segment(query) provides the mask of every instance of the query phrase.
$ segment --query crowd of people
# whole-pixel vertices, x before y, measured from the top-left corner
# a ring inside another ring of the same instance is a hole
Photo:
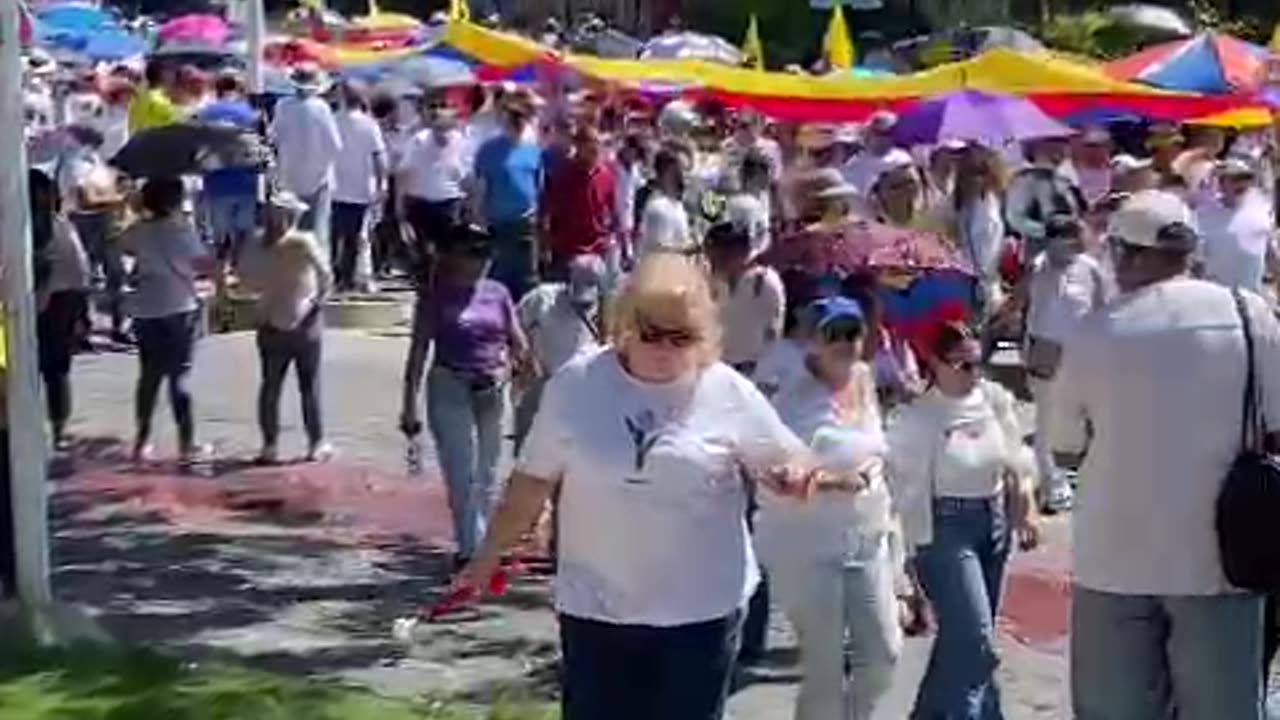
[[[1216,554],[1213,498],[1239,447],[1239,400],[1251,362],[1260,378],[1264,416],[1280,417],[1280,345],[1271,284],[1276,249],[1272,142],[1204,127],[1092,128],[997,149],[959,141],[901,148],[894,115],[881,111],[859,126],[771,123],[757,114],[683,102],[617,104],[586,92],[542,99],[525,88],[499,85],[431,94],[411,102],[303,65],[293,73],[297,93],[265,108],[247,98],[242,77],[155,66],[80,77],[65,97],[50,92],[42,67],[29,71],[28,120],[65,129],[65,142],[31,172],[41,357],[54,439],[61,446],[71,409],[71,364],[91,325],[90,292],[101,287],[113,337],[138,345],[135,458],[151,458],[151,419],[161,384],[167,382],[183,464],[202,460],[189,379],[206,308],[201,279],[257,295],[262,463],[279,462],[278,400],[290,365],[299,375],[309,461],[327,458],[321,387],[324,304],[333,292],[373,292],[379,281],[400,276],[417,290],[398,426],[410,438],[427,429],[435,442],[455,528],[457,584],[481,586],[552,507],[565,718],[720,718],[734,667],[761,658],[770,603],[782,608],[799,637],[804,677],[794,716],[805,720],[868,719],[890,686],[905,634],[937,634],[912,718],[1001,718],[996,629],[1007,558],[1040,543],[1039,513],[1074,511],[1073,706],[1087,720],[1261,718],[1266,666],[1274,652],[1274,606],[1264,626],[1264,597],[1231,588]],[[873,271],[818,277],[767,262],[797,231],[837,230],[855,219],[942,236],[976,279],[968,315],[909,338],[885,318],[886,283]],[[121,183],[107,161],[134,134],[189,119],[263,134],[274,150],[274,164]],[[1015,395],[982,372],[998,339],[1018,340],[1036,405],[1034,433],[1023,428]],[[511,478],[497,476],[510,416],[519,450]],[[1255,347],[1248,357],[1232,288],[1241,288]]]

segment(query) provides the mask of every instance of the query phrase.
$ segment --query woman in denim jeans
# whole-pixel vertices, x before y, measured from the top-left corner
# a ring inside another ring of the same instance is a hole
[[[798,466],[809,454],[751,382],[718,361],[719,329],[706,278],[697,263],[679,254],[653,251],[642,259],[614,305],[612,346],[571,360],[551,378],[483,549],[456,582],[458,587],[486,588],[503,555],[537,521],[550,498],[559,492],[559,540],[555,585],[562,651],[562,718],[566,720],[720,720],[730,685],[744,608],[759,579],[745,523],[747,489],[740,466],[755,470],[767,490],[802,495],[817,477]]]
[[[178,430],[180,464],[187,465],[203,453],[196,445],[191,393],[189,384],[194,348],[200,325],[200,302],[196,285],[197,272],[211,270],[211,259],[192,222],[180,211],[185,191],[181,178],[173,177],[156,177],[147,180],[141,191],[141,201],[144,217],[127,229],[121,238],[121,247],[135,258],[136,289],[131,304],[138,341],[140,372],[136,393],[137,434],[133,450],[134,461],[147,460],[151,453],[150,438],[154,408],[161,383],[167,380],[171,407]]]
[[[1016,420],[1012,395],[1002,388],[979,377],[980,346],[966,326],[950,323],[940,328],[927,354],[925,369],[931,384],[926,392],[903,408],[888,434],[891,480],[916,578],[936,613],[938,628],[927,670],[917,696],[912,720],[1001,720],[1003,716],[993,674],[999,663],[995,645],[995,625],[1011,535],[1027,550],[1038,543],[1038,528],[1031,514],[1034,507],[1033,462]]]
[[[421,430],[417,403],[428,352],[434,344],[433,360],[427,375],[427,419],[444,477],[456,535],[458,567],[470,559],[484,538],[496,485],[497,464],[501,448],[503,418],[507,407],[509,382],[515,363],[526,356],[526,341],[520,329],[512,299],[503,284],[485,277],[494,250],[490,237],[478,227],[456,227],[440,249],[437,265],[419,288],[414,314],[413,333],[404,379],[401,430],[411,437]]]
[[[280,396],[290,365],[296,365],[303,420],[308,438],[307,461],[324,460],[332,454],[332,449],[324,440],[320,393],[320,375],[323,327],[323,304],[334,282],[328,262],[313,233],[297,230],[296,225],[307,206],[292,193],[281,191],[273,194],[267,204],[266,226],[261,247],[249,246],[238,264],[241,278],[246,285],[259,293],[257,341],[262,369],[262,381],[258,397],[258,416],[263,442],[257,462],[268,465],[278,463],[279,408]]]

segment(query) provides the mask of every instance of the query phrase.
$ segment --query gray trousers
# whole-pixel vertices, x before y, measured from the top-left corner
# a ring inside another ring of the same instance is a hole
[[[1077,586],[1073,593],[1071,627],[1071,682],[1075,717],[1079,720],[1259,720],[1263,717],[1263,678],[1259,671],[1263,654],[1263,597],[1245,594],[1206,596],[1130,596],[1099,592]]]
[[[323,429],[320,390],[320,373],[323,326],[319,312],[315,312],[295,328],[287,331],[267,326],[260,327],[256,335],[262,371],[262,378],[258,398],[258,418],[264,445],[273,446],[277,443],[279,432],[279,405],[285,379],[291,365],[296,365],[299,392],[303,420],[309,443],[313,446],[323,441]]]

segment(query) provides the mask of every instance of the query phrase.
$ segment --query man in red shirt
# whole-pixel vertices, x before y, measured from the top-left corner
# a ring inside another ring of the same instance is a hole
[[[548,276],[554,279],[563,277],[570,262],[578,255],[591,254],[607,259],[614,236],[620,226],[616,212],[616,179],[610,164],[604,161],[598,130],[590,125],[582,123],[574,133],[572,156],[566,161],[557,163],[547,178],[539,204],[544,262],[548,263]]]

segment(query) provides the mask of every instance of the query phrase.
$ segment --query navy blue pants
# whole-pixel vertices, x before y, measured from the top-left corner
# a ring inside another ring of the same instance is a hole
[[[138,342],[140,370],[135,399],[138,445],[145,444],[150,437],[154,410],[161,384],[167,380],[172,413],[178,430],[179,446],[184,452],[194,447],[194,424],[191,392],[189,386],[195,342],[199,333],[200,311],[194,310],[161,317],[136,319],[135,326]]]
[[[737,654],[742,614],[739,610],[723,618],[707,622],[671,627],[613,624],[561,615],[559,619],[563,659],[562,676],[562,720],[719,720],[723,714]]]

